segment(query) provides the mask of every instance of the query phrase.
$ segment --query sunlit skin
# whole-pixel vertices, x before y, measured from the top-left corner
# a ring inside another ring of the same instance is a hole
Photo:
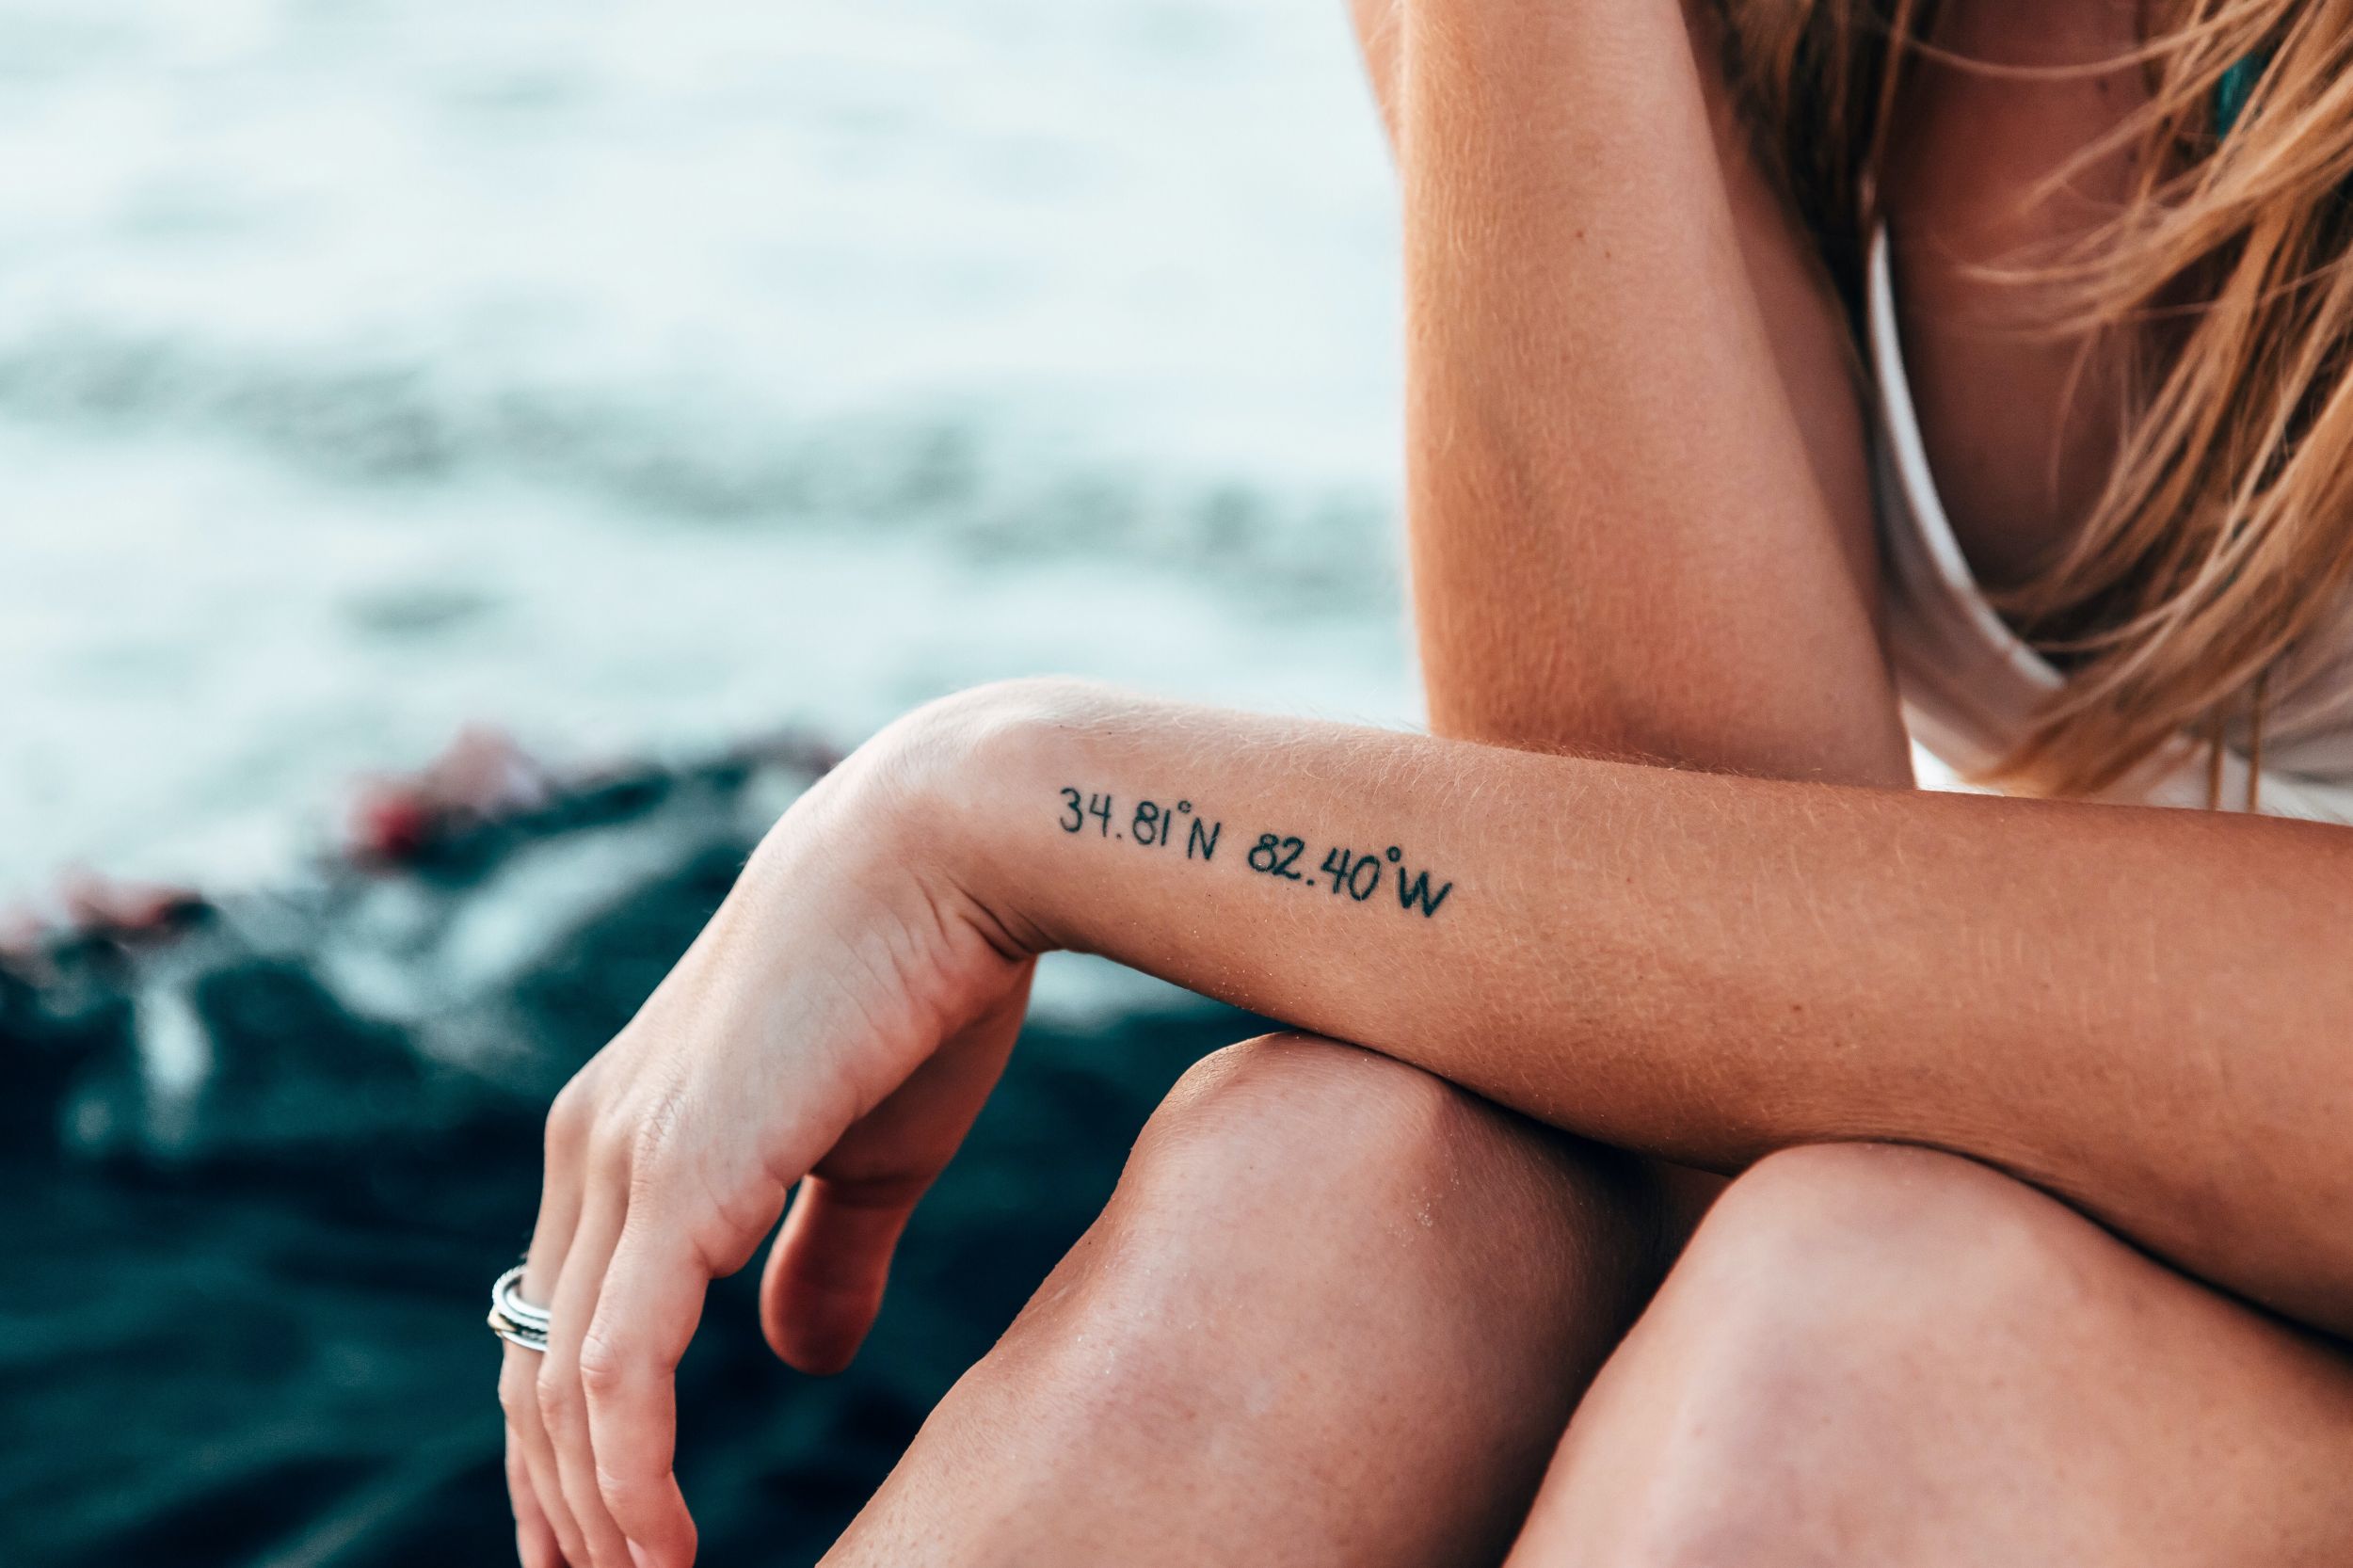
[[[683,1568],[695,1533],[672,1472],[673,1373],[713,1276],[746,1265],[797,1194],[765,1268],[761,1315],[779,1354],[811,1372],[845,1365],[879,1306],[891,1245],[1002,1068],[1039,952],[1094,951],[1294,1025],[1198,1067],[1144,1132],[1112,1205],[996,1351],[958,1385],[831,1559],[835,1563],[2322,1563],[2352,1558],[2353,968],[2340,960],[2353,835],[2284,821],[1915,792],[1878,638],[1863,415],[1808,252],[1739,150],[1707,48],[1665,0],[1358,0],[1358,24],[1405,193],[1411,559],[1432,736],[1219,712],[1053,680],[986,688],[921,710],[878,736],[786,814],[694,950],[556,1103],[525,1292],[554,1314],[546,1357],[509,1349],[501,1382],[523,1560]],[[2014,193],[2121,110],[2129,84],[1970,81],[1930,72],[1909,107],[1890,192],[1930,450],[1971,552],[2012,573],[2067,526],[2101,422],[2059,419],[2046,350],[1944,330],[1969,257],[2018,235]],[[2132,42],[2135,7],[1981,0],[1948,7],[1946,42],[2027,63],[2092,60]]]

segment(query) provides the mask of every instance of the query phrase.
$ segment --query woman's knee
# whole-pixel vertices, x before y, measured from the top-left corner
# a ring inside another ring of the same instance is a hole
[[[1939,1406],[1990,1366],[2018,1367],[2015,1351],[2078,1289],[2082,1249],[2103,1239],[2056,1201],[1974,1161],[1926,1150],[1858,1144],[1794,1149],[1765,1160],[1727,1188],[1571,1427],[1543,1513],[1576,1515],[1578,1533],[1624,1544],[1611,1558],[1669,1564],[1760,1560],[1828,1516],[1857,1518],[1881,1504],[1903,1509],[1935,1442]]]
[[[1282,1224],[1320,1199],[1347,1196],[1357,1210],[1385,1208],[1448,1176],[1450,1166],[1492,1154],[1478,1145],[1486,1141],[1536,1143],[1542,1135],[1531,1128],[1524,1135],[1495,1109],[1419,1068],[1354,1047],[1287,1032],[1248,1040],[1211,1054],[1188,1070],[1149,1120],[1130,1155],[1112,1208],[1169,1220],[1196,1214],[1201,1198],[1214,1198],[1228,1222]]]
[[[1731,1183],[1701,1225],[1662,1293],[1662,1304],[1710,1320],[1710,1333],[1739,1339],[1753,1354],[1767,1354],[1776,1341],[1822,1341],[1862,1353],[1915,1337],[1949,1344],[2036,1303],[2048,1304],[2071,1274],[2069,1256],[2091,1232],[2081,1218],[2045,1194],[1975,1160],[1923,1148],[1856,1143],[1802,1147],[1769,1156]]]
[[[1123,1224],[1150,1228],[1165,1241],[1261,1250],[1273,1236],[1379,1253],[1394,1268],[1459,1270],[1488,1257],[1525,1266],[1535,1248],[1549,1268],[1575,1261],[1558,1254],[1566,1239],[1622,1248],[1649,1240],[1657,1186],[1645,1163],[1547,1128],[1397,1059],[1310,1035],[1285,1032],[1247,1041],[1209,1056],[1188,1072],[1149,1121],[1131,1156],[1110,1212]]]
[[[1108,1208],[1004,1339],[942,1406],[867,1529],[879,1542],[933,1508],[944,1475],[1002,1520],[1057,1520],[1052,1549],[1025,1538],[990,1560],[1044,1561],[1073,1540],[1127,1541],[1155,1516],[1152,1560],[1243,1560],[1257,1556],[1365,1563],[1496,1560],[1524,1513],[1577,1397],[1652,1278],[1641,1166],[1515,1117],[1407,1064],[1323,1040],[1278,1034],[1230,1048],[1197,1065],[1149,1121]],[[1313,1552],[1227,1537],[1244,1522],[1272,1520]],[[1124,1561],[1145,1554],[1106,1545],[1094,1556]]]
[[[1102,1398],[1130,1404],[1215,1400],[1221,1379],[1255,1377],[1258,1364],[1340,1353],[1372,1360],[1415,1357],[1428,1369],[1482,1384],[1506,1361],[1596,1362],[1654,1278],[1655,1183],[1639,1163],[1529,1123],[1407,1064],[1315,1037],[1278,1033],[1226,1048],[1192,1068],[1147,1124],[1106,1212],[1042,1294],[1034,1310],[1077,1318],[1060,1337],[1118,1371],[1093,1384]]]

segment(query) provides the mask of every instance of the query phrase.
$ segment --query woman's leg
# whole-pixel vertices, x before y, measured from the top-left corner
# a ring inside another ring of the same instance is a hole
[[[2243,1306],[2153,1261],[2051,1198],[1965,1160],[1921,1150],[1862,1145],[1801,1149],[1765,1160],[1727,1191],[1574,1418],[1511,1563],[1513,1568],[1670,1568],[1832,1563],[2118,1566],[2342,1564],[2353,1560],[2353,1353]]]
[[[1315,1039],[1281,1034],[1230,1048],[1197,1066],[1147,1126],[1106,1213],[1056,1271],[1000,1344],[943,1401],[888,1482],[826,1560],[831,1564],[1116,1564],[1469,1565],[1501,1559],[1575,1401],[1655,1285],[1686,1223],[1643,1164],[1533,1125],[1392,1060]]]

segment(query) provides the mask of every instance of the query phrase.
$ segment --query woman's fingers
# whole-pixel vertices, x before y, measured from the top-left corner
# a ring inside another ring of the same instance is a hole
[[[894,1250],[916,1204],[954,1154],[1005,1066],[1025,1014],[1032,966],[1023,965],[1002,990],[972,1021],[941,1045],[895,1091],[843,1134],[802,1183],[762,1275],[762,1328],[772,1348],[789,1364],[808,1373],[831,1374],[849,1365],[879,1309]]]
[[[639,1568],[687,1568],[695,1554],[696,1530],[675,1479],[676,1371],[699,1321],[710,1277],[709,1268],[687,1239],[692,1217],[667,1211],[672,1208],[641,1183],[613,1255],[581,1352],[581,1372],[594,1466],[604,1507],[633,1548]]]
[[[586,1073],[558,1094],[547,1118],[542,1199],[526,1262],[521,1292],[526,1301],[544,1305],[552,1299],[580,1218],[590,1118]],[[590,1568],[586,1539],[564,1497],[554,1450],[547,1435],[540,1404],[539,1379],[545,1363],[542,1354],[510,1345],[506,1346],[498,1391],[542,1515],[570,1568]]]
[[[760,1301],[763,1332],[777,1355],[794,1368],[815,1375],[831,1375],[848,1367],[880,1308],[892,1255],[928,1177],[887,1182],[835,1182],[812,1175],[801,1183],[763,1272]]]
[[[533,1510],[552,1536],[563,1562],[586,1566],[585,1542],[563,1500],[553,1449],[545,1433],[540,1412],[537,1381],[542,1360],[541,1354],[510,1344],[505,1346],[499,1382],[500,1401],[507,1416],[509,1484],[519,1471],[532,1492]],[[525,1514],[520,1495],[516,1510],[519,1526]],[[527,1556],[524,1568],[536,1568]]]
[[[521,1568],[566,1568],[560,1545],[538,1503],[536,1487],[523,1458],[522,1441],[511,1420],[506,1431],[505,1470],[516,1524],[517,1553]]]
[[[537,1376],[538,1405],[549,1442],[552,1445],[561,1496],[584,1541],[587,1561],[572,1568],[633,1568],[623,1537],[604,1508],[597,1478],[580,1372],[581,1351],[612,1254],[624,1222],[626,1172],[597,1171],[550,1304],[549,1342]]]

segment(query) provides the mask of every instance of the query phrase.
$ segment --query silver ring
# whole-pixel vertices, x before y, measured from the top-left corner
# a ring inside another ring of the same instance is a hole
[[[500,1275],[493,1285],[488,1324],[501,1339],[523,1349],[543,1354],[547,1349],[551,1319],[547,1310],[524,1301],[520,1291],[525,1266],[519,1264]]]

